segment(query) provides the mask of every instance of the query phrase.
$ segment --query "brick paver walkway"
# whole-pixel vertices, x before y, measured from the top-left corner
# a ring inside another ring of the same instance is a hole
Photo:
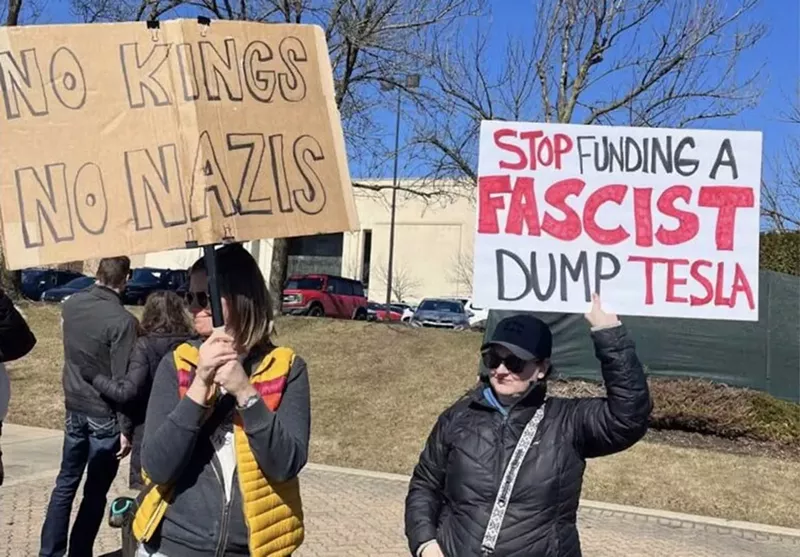
[[[338,471],[310,469],[304,472],[302,486],[307,519],[307,540],[297,557],[407,557],[402,516],[406,486],[403,481],[358,476]],[[579,524],[585,557],[770,557],[797,557],[800,553],[800,539],[796,540],[736,532],[725,532],[715,528],[612,512],[583,509]],[[45,473],[24,481],[0,488],[0,557],[34,556],[38,551],[38,537],[54,475]],[[95,548],[98,555],[115,551],[119,546],[118,532],[103,525]],[[127,472],[122,468],[113,489],[115,494],[124,494]]]

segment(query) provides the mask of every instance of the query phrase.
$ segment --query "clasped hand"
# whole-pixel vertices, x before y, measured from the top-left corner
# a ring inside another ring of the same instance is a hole
[[[248,377],[238,358],[233,337],[223,330],[215,330],[212,334],[201,346],[199,350],[199,359],[196,371],[196,378],[208,387],[215,383],[237,398],[251,388]]]

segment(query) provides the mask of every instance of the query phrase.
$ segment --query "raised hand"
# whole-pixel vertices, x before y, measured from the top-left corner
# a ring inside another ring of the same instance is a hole
[[[586,319],[592,328],[610,326],[618,324],[619,320],[617,315],[612,313],[606,313],[602,308],[601,301],[599,295],[595,293],[592,296],[592,307],[588,313],[584,314]]]

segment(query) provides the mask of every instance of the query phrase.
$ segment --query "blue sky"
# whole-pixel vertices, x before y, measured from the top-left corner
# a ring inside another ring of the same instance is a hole
[[[781,121],[781,113],[796,95],[800,81],[800,3],[796,0],[762,0],[759,6],[747,16],[746,22],[765,22],[769,29],[767,35],[744,56],[742,70],[747,72],[763,66],[763,96],[758,107],[749,110],[735,117],[711,122],[710,126],[716,128],[751,130],[761,130],[764,134],[764,176],[769,180],[769,160],[777,156],[782,149],[791,125]],[[503,47],[503,36],[507,34],[525,33],[531,25],[532,17],[522,17],[531,8],[533,0],[493,0],[491,4],[492,14],[489,50],[500,55]],[[47,0],[40,23],[65,23],[75,21],[68,0]],[[376,117],[386,122],[386,144],[391,143],[391,134],[394,114],[382,111]],[[359,168],[351,168],[351,173],[355,176],[359,175]],[[386,163],[386,176],[391,174],[391,165]]]
[[[760,130],[764,132],[765,155],[780,147],[791,125],[780,121],[780,113],[797,94],[800,81],[800,2],[796,0],[762,0],[759,6],[742,21],[767,23],[769,33],[754,48],[747,52],[741,68],[747,73],[763,66],[765,78],[763,96],[759,106],[734,118],[715,121],[711,127],[747,130]],[[524,32],[528,19],[520,16],[519,6],[516,1],[492,1],[494,31]],[[523,0],[519,3],[529,3],[533,0]],[[735,1],[728,4],[735,5]]]
[[[744,74],[763,68],[763,95],[758,106],[732,118],[715,120],[707,125],[711,128],[741,130],[761,130],[764,135],[764,163],[762,167],[765,179],[769,177],[769,161],[783,150],[786,137],[793,125],[797,129],[797,124],[790,124],[782,120],[782,113],[797,95],[800,84],[800,0],[763,0],[741,23],[765,23],[768,28],[767,35],[752,49],[745,54],[741,68]],[[493,19],[492,26],[495,34],[506,32],[524,32],[531,18],[520,17],[519,3],[530,4],[533,0],[518,0],[510,1],[496,0],[492,2]],[[737,2],[728,2],[732,8]]]
[[[764,0],[753,15],[769,25],[768,35],[746,56],[746,67],[757,67],[765,63],[766,80],[764,95],[759,106],[731,120],[728,124],[732,129],[743,129],[762,130],[764,134],[764,157],[776,156],[781,149],[791,126],[797,127],[797,124],[789,124],[781,120],[781,113],[797,96],[800,83],[800,2],[793,0]]]

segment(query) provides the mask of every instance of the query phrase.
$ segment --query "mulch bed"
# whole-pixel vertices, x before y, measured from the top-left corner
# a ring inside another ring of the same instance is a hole
[[[685,448],[702,449],[749,456],[759,456],[800,462],[800,447],[783,445],[778,443],[751,440],[746,438],[730,439],[696,433],[667,430],[660,430],[651,428],[645,436],[645,440],[656,443],[660,443]]]

